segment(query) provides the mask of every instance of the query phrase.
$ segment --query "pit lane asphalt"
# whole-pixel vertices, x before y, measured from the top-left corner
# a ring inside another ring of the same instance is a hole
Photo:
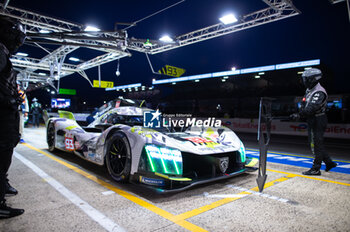
[[[172,195],[158,195],[153,192],[139,186],[130,184],[119,184],[112,181],[103,167],[92,164],[71,154],[62,152],[48,153],[44,128],[25,128],[25,138],[27,144],[18,144],[9,173],[10,183],[19,190],[19,195],[7,198],[7,202],[14,207],[22,207],[27,211],[19,217],[0,220],[0,231],[104,231],[108,230],[121,231],[277,231],[350,231],[350,178],[348,174],[332,172],[322,172],[322,176],[310,178],[299,174],[307,168],[268,162],[268,176],[263,194],[257,193],[256,182],[257,172],[249,173],[223,181],[207,184]]]

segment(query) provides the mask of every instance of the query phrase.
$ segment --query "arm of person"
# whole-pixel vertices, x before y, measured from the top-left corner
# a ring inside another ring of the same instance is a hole
[[[310,102],[307,103],[301,110],[299,114],[302,116],[310,116],[315,114],[317,110],[319,110],[322,105],[326,99],[326,95],[325,93],[321,91],[316,91],[312,96]]]

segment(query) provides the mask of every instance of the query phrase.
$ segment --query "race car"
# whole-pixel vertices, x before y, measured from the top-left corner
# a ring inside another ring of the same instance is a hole
[[[47,139],[48,147],[51,152],[57,149],[70,152],[98,165],[105,165],[111,177],[118,182],[130,182],[142,184],[163,193],[172,192],[186,189],[196,185],[232,177],[254,169],[257,159],[246,157],[244,145],[233,131],[225,127],[206,126],[174,127],[151,127],[145,123],[145,117],[151,114],[152,120],[157,119],[161,113],[145,107],[145,102],[120,98],[109,102],[100,108],[94,117],[94,121],[86,127],[82,127],[76,121],[72,112],[64,111],[59,111],[59,117],[48,118],[46,123],[47,127]]]

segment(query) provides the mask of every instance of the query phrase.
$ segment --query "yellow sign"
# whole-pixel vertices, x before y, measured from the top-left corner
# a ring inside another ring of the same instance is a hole
[[[97,80],[93,80],[93,87],[100,88],[110,88],[114,87],[114,82],[106,81],[101,81],[101,86],[99,85],[99,81]]]
[[[164,67],[157,72],[165,75],[176,77],[179,77],[183,75],[184,74],[186,70],[181,68],[176,67],[168,65],[164,65],[166,66]]]

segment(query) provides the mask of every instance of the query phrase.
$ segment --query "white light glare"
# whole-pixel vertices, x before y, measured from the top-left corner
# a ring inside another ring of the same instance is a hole
[[[304,68],[304,70],[310,70],[311,68],[312,67],[308,67]]]
[[[218,19],[220,20],[220,21],[225,24],[225,25],[234,23],[238,21],[236,17],[232,14],[229,14],[224,16]]]
[[[168,36],[169,35],[165,35],[163,36],[159,39],[160,41],[168,43],[173,42],[173,39]]]
[[[232,71],[236,71],[236,67],[232,67],[231,69]]]
[[[256,75],[255,78],[258,79],[261,77],[258,75]]]
[[[17,52],[16,55],[26,57],[29,55],[27,53]]]
[[[199,82],[201,80],[196,79],[195,82]]]
[[[50,31],[43,29],[42,29],[38,32],[41,33],[45,34],[50,33]]]
[[[41,72],[37,74],[41,76],[46,76],[46,74]]]
[[[299,75],[303,74],[303,71],[299,71],[299,72],[296,73],[299,74],[301,74]]]
[[[172,85],[176,85],[176,82],[173,82]]]
[[[71,61],[78,62],[81,60],[78,58],[74,57],[70,57],[69,60]]]
[[[101,30],[100,29],[96,27],[92,26],[89,26],[89,25],[85,27],[84,31],[96,32]]]
[[[54,93],[55,95],[55,91],[51,91],[52,96]]]
[[[261,72],[257,74],[261,75],[264,75],[266,73],[263,72]]]
[[[228,76],[224,76],[223,79],[228,79],[229,77]]]

